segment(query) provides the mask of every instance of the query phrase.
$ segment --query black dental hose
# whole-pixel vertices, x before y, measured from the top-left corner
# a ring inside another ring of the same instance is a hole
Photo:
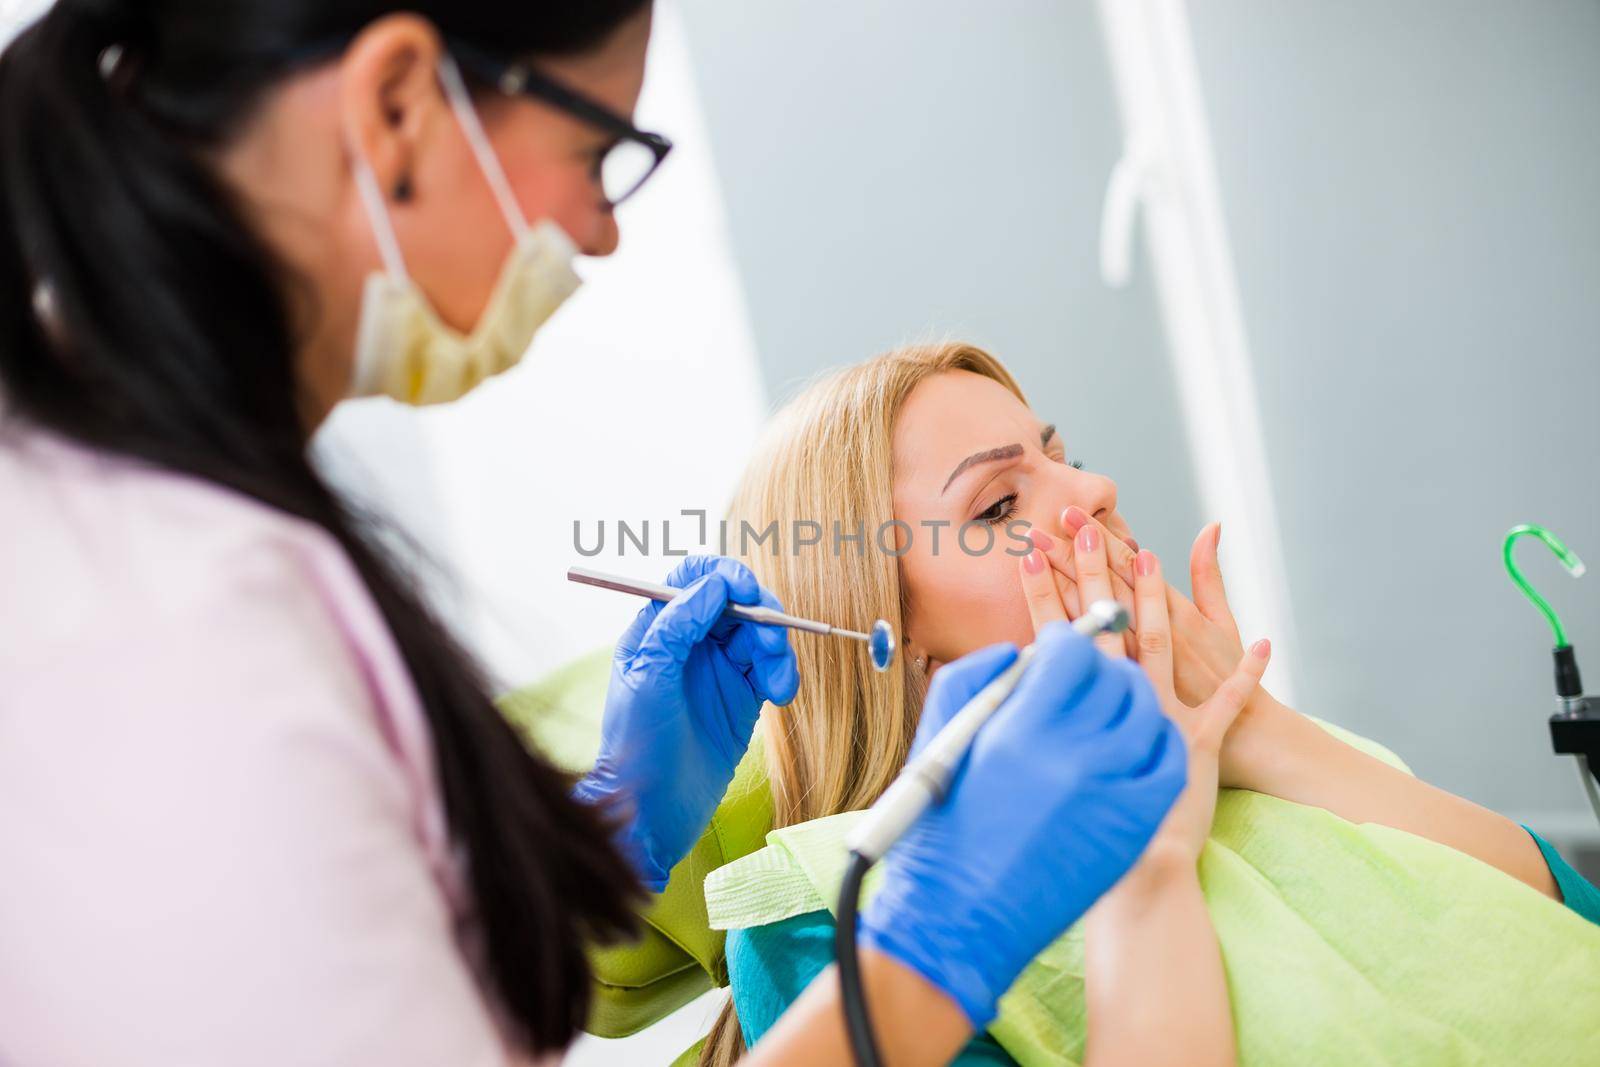
[[[836,949],[842,1001],[848,1037],[857,1067],[879,1067],[882,1062],[871,1024],[862,981],[857,941],[857,924],[860,893],[864,878],[871,865],[871,859],[852,850],[841,887],[837,910],[836,935]]]

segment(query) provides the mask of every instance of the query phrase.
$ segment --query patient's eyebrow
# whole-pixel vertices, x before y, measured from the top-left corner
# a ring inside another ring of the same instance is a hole
[[[1014,443],[1008,445],[973,454],[960,462],[951,474],[945,485],[941,490],[941,495],[945,492],[957,477],[972,466],[983,463],[1012,459],[1021,456],[1023,452],[1022,445]]]
[[[973,454],[962,461],[953,471],[941,491],[941,495],[945,492],[957,477],[969,468],[978,464],[1012,459],[1021,455],[1023,451],[1022,445],[1016,443]],[[1040,436],[1041,447],[1046,446],[1056,433],[1055,424],[1048,424],[1042,430]]]

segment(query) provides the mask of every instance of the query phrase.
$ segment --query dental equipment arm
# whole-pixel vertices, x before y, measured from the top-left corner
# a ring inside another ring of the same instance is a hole
[[[1600,821],[1600,710],[1600,697],[1585,697],[1574,648],[1567,640],[1564,626],[1555,611],[1524,577],[1514,561],[1513,548],[1518,538],[1531,535],[1544,542],[1573,577],[1583,577],[1587,567],[1576,554],[1544,527],[1524,523],[1508,531],[1502,549],[1503,562],[1510,578],[1527,599],[1544,615],[1552,630],[1557,711],[1549,720],[1553,748],[1559,754],[1574,755],[1582,786],[1596,819]]]

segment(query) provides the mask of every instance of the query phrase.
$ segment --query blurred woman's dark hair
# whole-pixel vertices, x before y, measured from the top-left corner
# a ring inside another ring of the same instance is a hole
[[[613,845],[606,817],[571,800],[569,779],[527,749],[497,712],[481,672],[429,609],[372,528],[327,485],[308,459],[308,431],[295,373],[296,333],[291,304],[306,294],[246,223],[239,205],[206,158],[239,132],[267,92],[308,63],[331,59],[369,23],[392,12],[411,11],[432,21],[444,37],[505,57],[573,55],[596,49],[650,0],[409,0],[60,0],[0,54],[0,388],[7,420],[226,488],[327,531],[347,553],[392,632],[428,716],[453,842],[465,851],[494,994],[521,1041],[537,1052],[564,1047],[585,1022],[590,985],[584,945],[630,934],[638,882]]]

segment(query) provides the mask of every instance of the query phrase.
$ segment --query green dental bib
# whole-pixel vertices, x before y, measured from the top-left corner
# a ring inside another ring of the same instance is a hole
[[[1284,1065],[1298,1067],[1597,1064],[1600,1058],[1600,927],[1486,864],[1434,842],[1381,826],[1351,824],[1327,812],[1245,790],[1222,790],[1212,833],[1198,870],[1223,955],[1242,1065]],[[705,885],[710,924],[720,930],[761,926],[836,905],[846,859],[843,840],[860,813],[848,813],[768,833],[766,847],[715,871]],[[1082,926],[1075,926],[1038,956],[1004,998],[989,1033],[1023,1066],[1080,1064],[1086,1039]],[[1348,742],[1399,766],[1392,754],[1334,728]]]

